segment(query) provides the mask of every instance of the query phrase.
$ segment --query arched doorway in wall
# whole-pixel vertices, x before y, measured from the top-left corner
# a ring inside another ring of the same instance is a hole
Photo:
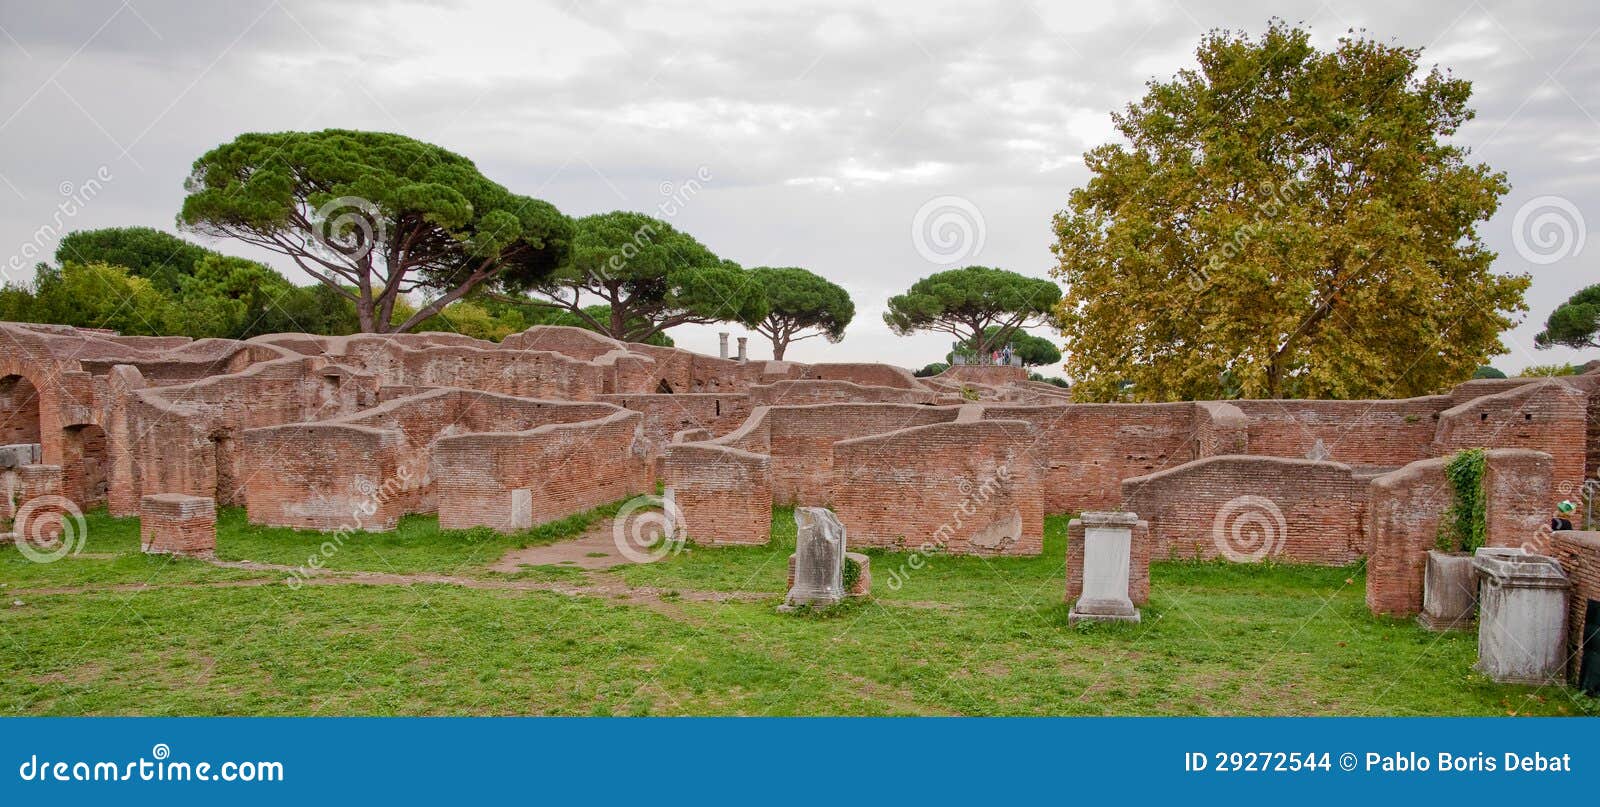
[[[0,379],[0,445],[27,443],[40,443],[40,398],[34,385],[25,377],[18,375],[10,375]]]
[[[109,475],[109,457],[106,434],[100,425],[84,424],[63,429],[62,454],[62,479],[64,491],[68,497],[85,509],[106,504]]]

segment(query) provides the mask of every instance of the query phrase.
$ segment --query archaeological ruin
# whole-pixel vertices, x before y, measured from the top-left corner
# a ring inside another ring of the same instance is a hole
[[[1121,529],[1108,557],[1127,573],[1126,602],[1139,607],[1151,596],[1149,564],[1166,558],[1367,566],[1367,605],[1374,614],[1410,616],[1422,609],[1425,560],[1450,500],[1443,465],[1459,449],[1484,448],[1487,545],[1524,548],[1557,558],[1571,583],[1569,642],[1585,630],[1582,603],[1600,598],[1600,541],[1593,532],[1550,533],[1546,522],[1557,501],[1580,498],[1600,463],[1600,373],[1559,378],[1474,380],[1435,396],[1375,401],[1273,400],[1082,404],[1053,385],[1029,381],[1020,366],[957,366],[928,379],[882,364],[808,364],[708,356],[676,348],[623,343],[577,328],[539,326],[494,343],[443,333],[329,337],[282,333],[244,341],[127,336],[60,326],[0,323],[1,518],[9,519],[42,495],[145,519],[145,543],[156,551],[206,553],[218,508],[243,507],[251,523],[325,531],[390,531],[405,514],[436,514],[442,529],[523,530],[663,487],[690,541],[705,546],[766,543],[775,505],[830,508],[848,532],[850,548],[980,555],[1036,555],[1042,552],[1045,514],[1098,512],[1087,529]],[[1068,600],[1085,593],[1084,523],[1076,521],[1064,560]],[[1087,591],[1103,588],[1092,571]]]

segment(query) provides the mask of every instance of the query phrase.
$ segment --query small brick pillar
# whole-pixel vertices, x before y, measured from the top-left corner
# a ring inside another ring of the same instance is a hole
[[[18,467],[12,475],[9,471],[5,484],[7,491],[14,499],[15,508],[7,508],[6,519],[13,520],[26,509],[31,514],[28,518],[29,524],[11,524],[11,528],[21,540],[47,544],[60,538],[63,533],[61,516],[64,506],[69,504],[63,496],[63,471],[60,465],[29,464]]]
[[[211,498],[171,493],[146,495],[141,499],[141,549],[148,553],[210,556],[214,554],[216,543],[216,515],[215,500]]]

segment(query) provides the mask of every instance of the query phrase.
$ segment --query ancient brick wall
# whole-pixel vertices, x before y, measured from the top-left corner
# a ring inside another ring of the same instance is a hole
[[[934,404],[940,396],[936,391],[882,386],[866,386],[848,381],[787,380],[761,385],[753,385],[747,389],[752,406],[801,405],[844,402],[879,403]]]
[[[628,349],[626,344],[598,333],[581,328],[564,326],[535,326],[524,331],[506,336],[499,345],[508,350],[528,350],[556,352],[578,360],[590,361],[615,351]]]
[[[1197,458],[1220,455],[1249,453],[1249,435],[1250,419],[1236,406],[1227,402],[1204,401],[1195,403],[1194,422],[1194,436]]]
[[[244,500],[250,523],[328,531],[343,530],[384,531],[394,529],[400,516],[414,506],[409,487],[395,495],[381,497],[378,492],[413,474],[402,446],[404,439],[400,431],[364,426],[308,422],[282,426],[253,429],[243,432],[242,452],[254,468],[260,470],[244,488]]]
[[[38,391],[26,377],[14,375],[0,379],[0,444],[40,443],[40,399]]]
[[[1569,680],[1576,683],[1581,669],[1580,645],[1586,626],[1588,602],[1600,599],[1600,531],[1563,531],[1554,533],[1551,555],[1558,559],[1572,583],[1569,598],[1568,638]]]
[[[1435,547],[1441,521],[1453,500],[1453,492],[1444,474],[1449,457],[1438,457],[1410,464],[1372,479],[1368,485],[1368,502],[1364,520],[1367,543],[1367,604],[1371,612],[1404,616],[1417,613],[1421,609],[1423,578],[1427,551]],[[1524,546],[1538,550],[1548,508],[1546,497],[1551,484],[1552,458],[1540,452],[1504,449],[1487,451],[1485,485],[1488,546]]]
[[[1224,558],[1238,562],[1276,561],[1332,565],[1350,564],[1364,553],[1361,514],[1366,497],[1365,486],[1356,480],[1349,466],[1337,463],[1269,457],[1231,455],[1204,458],[1149,475],[1123,480],[1121,509],[1134,512],[1150,524],[1153,555],[1158,558]]]
[[[1429,447],[1435,436],[1436,416],[1447,406],[1448,400],[1444,395],[1389,401],[1238,400],[1229,402],[1249,417],[1248,436],[1249,454],[1305,459],[1320,440],[1330,460],[1354,466],[1395,467],[1430,456]]]
[[[802,365],[797,378],[807,380],[845,381],[867,386],[895,387],[905,389],[920,389],[924,386],[909,370],[891,365],[874,363],[819,363],[810,365]]]
[[[641,412],[644,416],[644,436],[650,455],[657,456],[664,452],[675,433],[690,429],[705,429],[713,435],[727,434],[743,423],[753,409],[749,397],[739,393],[690,393],[686,394],[650,394],[604,395],[599,397],[600,401]]]
[[[1182,464],[1195,457],[1193,403],[1163,404],[1080,404],[1061,406],[984,405],[984,419],[1017,419],[1030,421],[1040,429],[1039,439],[1030,449],[1044,469],[1044,505],[1049,513],[1115,509],[1121,504],[1121,480]]]
[[[1150,565],[1151,543],[1149,522],[1141,519],[1133,526],[1130,543],[1129,590],[1130,599],[1135,606],[1147,605],[1150,593]],[[1082,595],[1085,546],[1085,530],[1081,520],[1075,518],[1068,523],[1068,540],[1066,552],[1066,589],[1064,599],[1069,605]]]
[[[642,437],[643,415],[634,411],[616,410],[602,419],[542,425],[525,431],[466,434],[439,438],[434,445],[430,474],[438,496],[439,523],[443,529],[463,529],[483,525],[505,533],[525,529],[648,491],[653,481]]]
[[[906,427],[954,421],[958,409],[898,404],[861,404],[847,403],[757,408],[744,427],[716,442],[771,456],[772,494],[777,503],[813,506],[831,506],[833,489],[834,444],[841,440],[895,431]]]
[[[1001,365],[953,365],[935,377],[940,380],[954,382],[959,384],[972,383],[994,386],[1003,386],[1013,383],[1027,382],[1028,372],[1024,367]]]
[[[988,420],[920,426],[834,443],[832,464],[833,508],[847,528],[852,546],[915,549],[925,546],[956,554],[1034,555],[1041,552],[1044,508],[1037,467],[1024,449],[1038,436],[1037,426],[1023,420]]]
[[[708,442],[673,444],[666,450],[661,478],[682,518],[684,529],[693,542],[708,545],[735,544],[765,544],[769,541],[774,500],[772,489],[772,458],[766,455]]]
[[[1551,454],[1554,459],[1554,481],[1548,504],[1551,508],[1563,497],[1559,490],[1575,490],[1582,481],[1587,458],[1588,396],[1580,390],[1559,380],[1552,379],[1524,385],[1502,392],[1476,398],[1442,413],[1433,447],[1434,454],[1442,456],[1463,448],[1478,447],[1535,449]]]

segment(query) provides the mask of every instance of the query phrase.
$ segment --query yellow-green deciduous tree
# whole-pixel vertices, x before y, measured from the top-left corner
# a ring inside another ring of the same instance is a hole
[[[1092,177],[1055,219],[1056,276],[1068,290],[1056,312],[1068,344],[1067,369],[1083,399],[1175,400],[1226,397],[1401,397],[1433,392],[1468,378],[1489,356],[1504,352],[1497,337],[1525,307],[1526,277],[1496,275],[1475,226],[1491,216],[1508,187],[1504,177],[1448,139],[1472,114],[1469,83],[1437,69],[1419,69],[1420,50],[1348,35],[1330,52],[1311,46],[1307,32],[1275,21],[1261,37],[1214,31],[1197,48],[1198,67],[1149,86],[1147,94],[1112,119],[1127,143],[1104,145],[1085,154]]]

